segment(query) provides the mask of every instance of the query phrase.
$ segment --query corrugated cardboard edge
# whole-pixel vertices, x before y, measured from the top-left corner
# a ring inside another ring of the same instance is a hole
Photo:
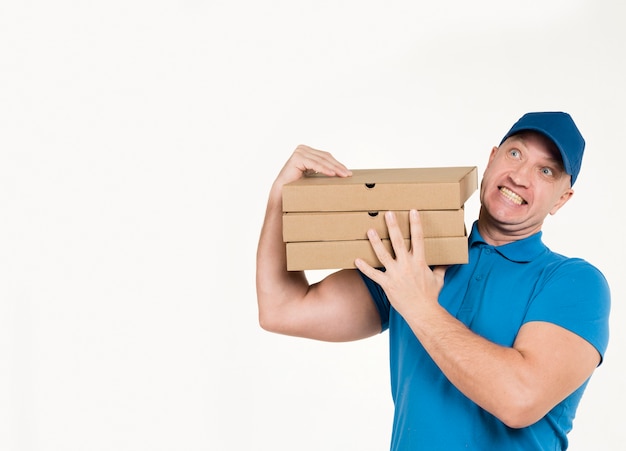
[[[381,238],[388,238],[388,232],[383,211],[369,212],[362,211],[358,212],[313,212],[301,213],[297,212],[283,213],[283,242],[316,241],[333,241],[367,239],[367,230],[375,228]],[[456,210],[421,210],[420,213],[424,236],[431,237],[462,236],[465,235],[464,208]],[[404,238],[410,238],[409,211],[395,211],[397,221]]]
[[[414,208],[425,210],[459,209],[478,187],[477,166],[464,166],[460,167],[383,169],[375,170],[353,170],[353,177],[344,178],[320,176],[304,177],[283,186],[282,205],[283,212],[326,211],[361,211],[389,209],[394,210],[408,210]],[[372,175],[372,186],[368,187],[361,182],[363,178],[359,171],[363,171]],[[395,182],[390,174],[402,174],[402,178]],[[444,177],[446,171],[453,173],[454,177]],[[413,181],[409,175],[413,171],[415,175]],[[444,172],[439,180],[435,177]],[[376,174],[381,178],[376,181]]]
[[[286,243],[287,261],[287,269],[291,271],[329,269],[344,269],[355,268],[354,261],[358,256],[372,266],[377,267],[383,266],[375,255],[369,240],[353,240],[351,241],[300,242]],[[463,264],[468,263],[468,243],[467,236],[457,237],[424,238],[426,263],[430,265],[440,265]],[[392,250],[391,242],[383,239],[383,243],[390,253]],[[404,239],[405,247],[410,249],[410,239]]]

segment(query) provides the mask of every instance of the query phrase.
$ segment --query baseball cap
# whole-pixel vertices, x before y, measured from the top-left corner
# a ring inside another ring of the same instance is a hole
[[[512,127],[504,137],[500,143],[501,144],[509,137],[520,132],[528,130],[538,132],[546,136],[552,141],[560,151],[566,172],[571,176],[571,184],[573,185],[577,177],[581,167],[585,145],[585,141],[579,130],[570,115],[564,112],[531,112],[522,116]]]

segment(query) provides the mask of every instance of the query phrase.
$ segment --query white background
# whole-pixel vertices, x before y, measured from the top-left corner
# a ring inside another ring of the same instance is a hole
[[[327,344],[269,334],[258,327],[254,279],[256,246],[271,182],[298,143],[328,150],[351,168],[477,165],[481,175],[491,148],[522,114],[533,109],[570,111],[587,139],[587,151],[573,200],[544,226],[545,242],[556,251],[590,260],[604,272],[613,290],[612,335],[605,362],[592,378],[570,435],[571,450],[617,450],[626,440],[623,424],[625,354],[624,305],[623,161],[626,101],[624,55],[626,10],[620,1],[355,1],[0,1],[0,450],[384,450],[388,447],[392,416],[387,367],[387,334],[357,343]],[[477,213],[476,194],[467,204],[468,225]]]

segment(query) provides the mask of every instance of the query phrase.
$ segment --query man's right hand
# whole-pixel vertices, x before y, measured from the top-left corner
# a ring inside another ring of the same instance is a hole
[[[312,148],[305,145],[299,145],[295,150],[280,172],[276,180],[275,185],[281,186],[299,179],[305,174],[320,173],[329,176],[349,177],[353,173],[344,165],[338,161],[328,152]]]

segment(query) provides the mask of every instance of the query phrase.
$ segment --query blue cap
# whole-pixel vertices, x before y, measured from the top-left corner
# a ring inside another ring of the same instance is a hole
[[[585,145],[585,141],[570,115],[563,112],[532,112],[524,115],[518,120],[504,137],[500,143],[501,144],[508,138],[513,135],[523,131],[533,131],[538,132],[544,135],[552,141],[560,151],[566,172],[571,176],[571,185],[573,185],[577,177],[581,167]]]

